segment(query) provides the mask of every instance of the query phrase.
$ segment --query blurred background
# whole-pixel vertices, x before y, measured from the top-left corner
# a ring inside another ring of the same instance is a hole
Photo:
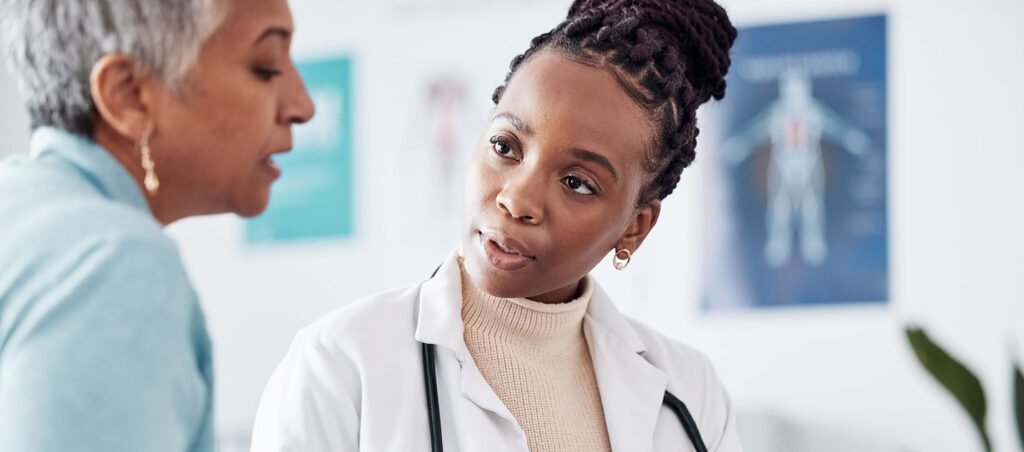
[[[977,375],[988,399],[986,426],[996,451],[1022,451],[1013,412],[1013,364],[1024,360],[1024,150],[1024,4],[1018,0],[934,1],[894,0],[723,0],[739,31],[726,101],[703,108],[698,160],[665,203],[659,225],[624,273],[602,263],[594,273],[623,311],[707,353],[733,396],[747,451],[980,451],[984,448],[967,414],[921,365],[903,332],[916,324]],[[170,226],[204,306],[215,347],[217,425],[223,451],[247,450],[251,424],[262,388],[298,328],[361,297],[423,280],[458,242],[463,174],[467,157],[488,119],[491,92],[504,78],[510,59],[563,18],[570,2],[561,0],[292,0],[298,31],[292,48],[318,108],[317,118],[296,130],[296,151],[280,160],[285,174],[275,187],[267,215],[251,222],[228,216],[188,220]],[[6,67],[0,73],[0,156],[28,149],[29,124]]]

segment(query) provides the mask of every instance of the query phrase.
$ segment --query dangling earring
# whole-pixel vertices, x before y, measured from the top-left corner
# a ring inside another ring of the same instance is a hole
[[[622,249],[616,251],[612,258],[612,262],[615,269],[621,271],[627,267],[631,259],[631,252],[627,249]],[[624,257],[620,256],[624,254]]]
[[[144,183],[145,188],[149,195],[154,196],[156,195],[160,185],[160,183],[155,171],[155,165],[152,159],[151,152],[148,141],[148,135],[141,140],[139,147],[142,166],[145,172]]]

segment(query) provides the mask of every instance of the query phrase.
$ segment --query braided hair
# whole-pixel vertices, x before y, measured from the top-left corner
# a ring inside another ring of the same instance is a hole
[[[526,51],[513,59],[503,85],[495,90],[491,100],[498,104],[509,82],[523,63],[544,49],[557,50],[572,59],[609,70],[628,94],[651,115],[656,132],[653,151],[646,156],[644,167],[650,178],[640,193],[639,203],[663,199],[673,192],[680,179],[681,173],[695,158],[696,138],[699,132],[696,122],[696,109],[711,98],[721,100],[725,94],[726,83],[724,78],[730,65],[729,51],[737,35],[724,10],[712,0],[575,0],[569,11],[567,19],[550,31],[534,38]]]

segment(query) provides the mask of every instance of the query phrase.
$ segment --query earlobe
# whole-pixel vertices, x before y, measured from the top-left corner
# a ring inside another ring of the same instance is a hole
[[[94,65],[90,77],[90,87],[92,99],[98,113],[98,120],[105,123],[119,134],[135,142],[142,140],[149,132],[152,122],[150,115],[151,107],[147,98],[144,85],[148,77],[140,71],[135,60],[125,54],[106,54]]]

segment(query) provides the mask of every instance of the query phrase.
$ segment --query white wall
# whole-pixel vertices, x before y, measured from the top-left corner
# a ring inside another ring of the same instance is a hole
[[[892,301],[885,307],[840,307],[705,314],[697,309],[700,275],[702,172],[699,162],[665,204],[660,225],[626,272],[618,273],[603,264],[595,273],[624,310],[710,354],[738,405],[747,411],[771,411],[802,423],[911,451],[981,451],[965,415],[917,364],[900,332],[907,322],[919,323],[980,374],[989,396],[989,423],[997,451],[1020,451],[1011,426],[1010,359],[1024,360],[1024,238],[1024,103],[1024,4],[1016,0],[971,2],[895,0],[859,1],[733,0],[726,3],[735,22],[740,25],[885,12],[890,16],[890,210]],[[356,57],[357,239],[254,250],[244,247],[239,220],[226,216],[184,221],[172,227],[206,308],[216,350],[218,425],[223,433],[244,442],[262,386],[298,328],[321,315],[359,297],[424,278],[455,243],[453,239],[415,238],[418,219],[403,216],[401,191],[413,189],[394,179],[400,149],[416,142],[399,131],[418,76],[437,68],[455,67],[477,82],[470,93],[486,112],[491,88],[501,80],[511,56],[523,50],[529,38],[560,20],[567,2],[527,1],[510,4],[480,0],[486,7],[466,7],[471,1],[454,1],[413,14],[396,14],[397,0],[375,4],[355,1],[295,0],[292,5],[299,28],[295,50],[300,57],[345,53]],[[25,117],[9,107],[6,77],[0,74],[0,131],[6,143],[26,142],[14,124]]]
[[[0,63],[0,139],[2,139],[0,146],[0,158],[16,153],[23,153],[28,152],[29,119],[17,90],[16,84],[5,63]]]

